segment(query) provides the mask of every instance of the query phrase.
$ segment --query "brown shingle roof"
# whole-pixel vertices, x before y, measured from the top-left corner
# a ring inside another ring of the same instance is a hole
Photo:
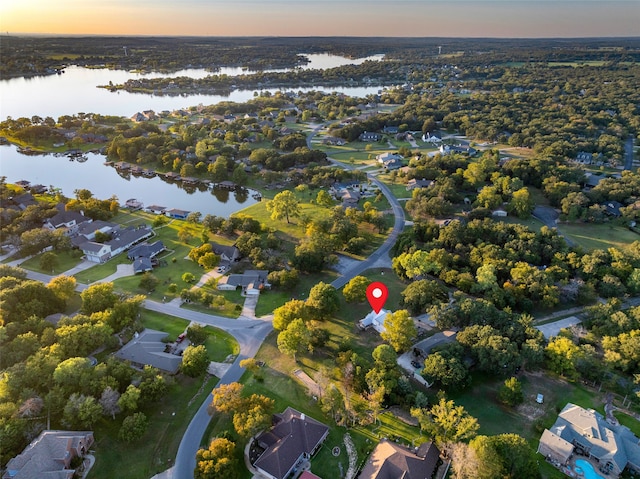
[[[261,444],[267,446],[265,451],[254,464],[258,468],[279,479],[286,477],[298,460],[304,454],[311,455],[315,450],[325,439],[329,429],[327,426],[314,419],[307,416],[294,409],[288,407],[283,413],[274,415],[276,425],[269,431],[260,435],[256,440]]]

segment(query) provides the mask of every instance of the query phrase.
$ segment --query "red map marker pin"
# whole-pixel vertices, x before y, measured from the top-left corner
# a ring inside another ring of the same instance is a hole
[[[380,312],[384,305],[387,299],[388,295],[388,291],[387,286],[380,282],[372,282],[367,288],[366,292],[366,296],[369,302],[376,314]]]

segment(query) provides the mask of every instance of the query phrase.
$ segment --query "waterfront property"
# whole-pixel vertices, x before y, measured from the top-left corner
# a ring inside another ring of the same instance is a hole
[[[152,229],[147,226],[136,228],[132,227],[115,229],[111,233],[112,236],[110,240],[100,243],[93,241],[85,241],[81,242],[77,245],[82,251],[88,261],[98,263],[102,263],[137,244],[153,235]]]
[[[250,448],[251,452],[250,460],[257,470],[270,479],[283,479],[301,468],[318,450],[328,435],[330,429],[326,425],[288,406],[284,413],[273,415],[273,427],[268,431],[261,433],[255,440]]]
[[[71,462],[77,457],[82,458],[89,450],[94,441],[93,432],[89,431],[71,431],[45,430],[25,448],[21,454],[9,460],[6,466],[6,470],[2,477],[4,479],[23,479],[44,478],[69,479],[73,478],[76,471],[71,466]]]
[[[553,426],[549,429],[545,429],[541,437],[538,450],[547,460],[565,472],[575,471],[577,462],[582,460],[582,471],[588,463],[610,477],[618,477],[625,468],[640,473],[640,440],[627,427],[619,425],[613,425],[606,421],[604,417],[592,409],[585,409],[574,404],[568,403],[559,414],[558,418]]]

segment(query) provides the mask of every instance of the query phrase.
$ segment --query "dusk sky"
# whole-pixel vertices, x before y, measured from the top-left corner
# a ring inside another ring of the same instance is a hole
[[[20,0],[5,0],[0,3],[0,29],[1,33],[104,34],[146,35],[263,36],[400,36],[423,37],[570,37],[640,36],[640,0],[541,0],[535,1],[519,0],[304,0]]]

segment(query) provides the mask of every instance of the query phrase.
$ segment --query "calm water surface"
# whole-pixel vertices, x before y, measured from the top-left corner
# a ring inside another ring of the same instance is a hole
[[[156,111],[180,109],[199,104],[209,105],[224,101],[245,102],[254,97],[254,90],[236,90],[228,96],[216,95],[187,95],[175,97],[162,97],[124,92],[113,93],[95,86],[121,83],[132,78],[142,78],[186,76],[194,78],[202,78],[212,73],[199,69],[182,70],[171,74],[151,73],[147,74],[133,73],[122,70],[92,69],[72,66],[65,69],[65,74],[28,78],[18,78],[0,81],[0,119],[38,116],[58,118],[63,115],[73,115],[81,112],[130,117],[136,112],[150,109]],[[60,187],[65,195],[71,197],[76,189],[87,188],[98,198],[104,199],[116,195],[122,203],[130,198],[136,198],[148,206],[152,204],[227,217],[231,214],[256,202],[251,195],[220,190],[209,190],[185,189],[179,184],[169,184],[158,178],[148,178],[120,175],[114,168],[104,165],[105,157],[97,154],[87,154],[87,161],[82,163],[53,155],[33,156],[22,155],[12,146],[0,146],[0,175],[6,176],[8,181],[28,180],[33,184]],[[312,61],[299,69],[330,68],[348,64],[359,64],[367,60],[382,60],[382,55],[353,60],[328,54],[305,55]],[[336,91],[351,96],[362,97],[378,91],[379,87],[359,87],[319,88],[292,88],[286,90],[305,91],[315,90]],[[240,68],[223,68],[217,73],[231,76],[250,73]]]
[[[151,73],[147,74],[133,73],[123,70],[91,69],[74,66],[65,69],[65,74],[26,78],[17,78],[0,81],[0,119],[39,116],[43,117],[50,116],[55,119],[63,115],[73,115],[81,112],[130,117],[138,111],[149,110],[159,111],[180,109],[199,104],[210,105],[224,101],[245,102],[253,97],[255,90],[235,90],[229,95],[188,95],[172,97],[130,93],[124,91],[112,92],[96,86],[106,85],[111,81],[116,85],[133,78],[151,78],[185,76],[193,78],[202,78],[212,74],[202,69],[183,70],[170,74]],[[332,55],[318,54],[306,56],[311,59],[311,63],[299,68],[328,68],[348,64],[357,64],[367,60],[381,60],[381,55],[354,60]],[[286,90],[305,91],[315,90],[336,91],[351,96],[362,97],[378,91],[379,87],[355,87],[325,88],[319,86],[311,88],[291,88]],[[233,76],[250,73],[239,68],[222,68],[218,73]],[[269,89],[272,93],[278,89]]]
[[[0,146],[0,174],[7,177],[8,183],[24,179],[34,184],[41,184],[58,188],[68,197],[74,197],[74,190],[84,188],[89,189],[96,198],[103,199],[116,195],[122,204],[129,198],[135,198],[143,202],[145,206],[156,205],[227,217],[231,214],[256,203],[249,191],[239,192],[224,190],[199,190],[195,188],[185,188],[181,183],[167,183],[158,177],[150,178],[138,177],[118,172],[114,167],[104,165],[105,157],[98,154],[88,153],[84,162],[73,161],[65,156],[46,155],[28,156],[19,153],[14,146]]]

